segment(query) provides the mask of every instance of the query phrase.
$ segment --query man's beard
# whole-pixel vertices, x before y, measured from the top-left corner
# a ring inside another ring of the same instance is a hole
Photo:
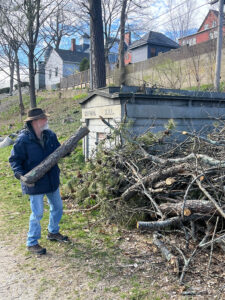
[[[49,127],[48,122],[41,128],[41,132],[43,132],[45,130],[49,129]]]

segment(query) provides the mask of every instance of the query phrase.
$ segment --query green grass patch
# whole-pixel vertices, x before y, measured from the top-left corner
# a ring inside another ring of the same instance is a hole
[[[97,289],[99,285],[104,286],[95,298],[104,299],[150,299],[157,299],[158,295],[151,292],[146,288],[146,282],[144,279],[140,280],[136,277],[132,278],[121,273],[121,269],[117,263],[126,265],[135,263],[132,259],[124,255],[120,247],[121,239],[121,233],[119,229],[106,224],[105,220],[101,221],[98,211],[68,213],[64,213],[60,224],[62,233],[68,235],[71,239],[71,243],[63,244],[53,243],[46,239],[49,216],[49,208],[46,197],[44,200],[44,215],[41,222],[42,228],[42,237],[40,241],[41,245],[46,247],[49,252],[60,258],[56,261],[63,269],[65,276],[71,276],[70,273],[76,275],[76,270],[80,270],[87,286]],[[58,284],[50,276],[52,269],[48,270],[48,261],[41,263],[40,259],[34,257],[30,258],[30,254],[26,251],[26,239],[29,223],[30,208],[29,197],[26,195],[22,195],[20,183],[14,176],[8,161],[12,146],[0,149],[0,230],[1,239],[9,243],[14,246],[16,252],[21,254],[26,258],[26,262],[21,267],[21,271],[31,274],[35,265],[35,274],[42,278],[39,289],[37,291],[36,298],[43,296],[48,288]],[[75,100],[81,99],[87,95],[83,93],[75,99],[73,98],[64,100],[55,98],[45,99],[45,97],[40,97],[37,102],[50,114],[49,123],[52,130],[56,132],[60,142],[64,141],[74,133],[80,125],[81,110],[78,104]],[[77,172],[86,167],[82,150],[82,143],[79,142],[78,147],[72,152],[70,156],[66,157],[59,162],[61,173],[61,184],[60,188],[64,201],[64,209],[67,210],[74,206],[77,207],[77,201],[67,189],[68,182],[73,177],[77,178]],[[9,134],[24,124],[19,121],[17,104],[15,104],[7,110],[0,114],[0,119],[1,123],[0,134]],[[108,286],[109,282],[111,278],[118,278],[119,284],[114,282],[112,286]],[[72,117],[74,120],[71,124],[64,121],[67,117]],[[71,299],[79,299],[79,296],[72,294]],[[14,127],[9,129],[8,124],[14,122]],[[57,286],[53,297],[57,299]],[[75,184],[74,188],[79,189],[79,185]],[[72,292],[76,293],[76,288],[74,287]],[[28,109],[28,96],[26,106]],[[69,273],[66,273],[68,267]],[[69,299],[69,295],[65,297]]]
[[[199,86],[196,86],[188,87],[187,90],[200,91],[206,92],[210,92],[215,91],[214,85],[212,84],[203,84]],[[225,82],[221,82],[220,85],[220,92],[224,92],[225,90]]]
[[[87,93],[83,93],[81,94],[75,95],[73,99],[76,100],[80,100],[85,98],[89,95]]]

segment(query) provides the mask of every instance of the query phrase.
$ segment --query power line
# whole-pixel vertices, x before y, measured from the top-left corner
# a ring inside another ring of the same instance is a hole
[[[154,21],[156,19],[158,19],[163,16],[166,15],[177,8],[181,6],[187,2],[187,0],[184,1],[178,5],[173,8],[171,8],[171,10],[164,13],[158,16],[151,19],[149,20]]]
[[[170,22],[180,18],[188,14],[189,13],[190,13],[204,6],[208,5],[208,3],[206,3],[204,4],[199,6],[183,14],[179,16],[169,20],[163,23],[159,23],[158,26],[161,26],[166,24]]]
[[[205,6],[209,4],[208,3],[204,3],[206,4],[203,4],[187,12],[185,12],[185,13],[174,18],[168,20],[162,23],[157,23],[157,27],[162,26],[169,23],[173,21],[181,18],[189,13],[190,13],[196,10],[200,9],[200,8]],[[141,41],[142,40],[144,36],[140,37],[139,35],[140,39],[137,41]],[[160,16],[159,17],[155,17],[154,20],[158,19]],[[164,14],[163,15],[169,14],[168,13],[168,12]],[[183,1],[185,2],[182,2],[183,5],[186,1]],[[177,6],[173,8],[173,9],[177,8]],[[180,3],[179,6],[181,5]]]

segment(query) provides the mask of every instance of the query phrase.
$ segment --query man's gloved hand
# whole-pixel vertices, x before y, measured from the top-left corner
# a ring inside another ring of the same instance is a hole
[[[26,179],[25,177],[21,175],[20,177],[20,181],[28,187],[33,187],[36,185],[34,183],[30,184],[32,183],[28,183],[27,184]]]
[[[29,187],[34,187],[35,184],[26,183],[26,179],[22,174],[18,173],[17,174],[16,172],[15,177],[18,179],[24,184]]]
[[[16,179],[20,180],[20,177],[23,175],[20,173],[16,173],[15,175]]]

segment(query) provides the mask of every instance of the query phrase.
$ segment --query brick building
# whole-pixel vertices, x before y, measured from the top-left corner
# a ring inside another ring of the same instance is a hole
[[[183,46],[186,45],[193,45],[208,41],[209,40],[217,38],[218,28],[218,24],[219,12],[215,10],[209,10],[208,14],[207,15],[196,33],[183,37],[179,39],[179,45]],[[224,23],[223,30],[224,36],[225,34],[225,20]]]

